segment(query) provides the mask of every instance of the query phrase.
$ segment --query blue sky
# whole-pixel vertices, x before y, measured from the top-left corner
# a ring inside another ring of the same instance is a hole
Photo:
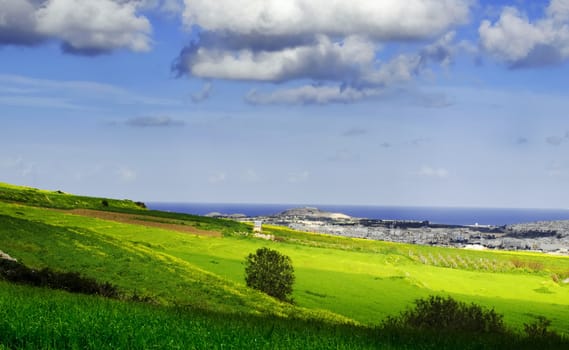
[[[0,181],[83,194],[151,201],[344,204],[553,208],[569,208],[569,124],[567,120],[569,79],[569,0],[527,1],[412,0],[408,1],[236,0],[0,0]]]

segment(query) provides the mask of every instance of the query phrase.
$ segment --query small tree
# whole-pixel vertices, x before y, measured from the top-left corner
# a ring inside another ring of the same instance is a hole
[[[245,263],[245,278],[247,286],[261,291],[280,300],[292,302],[288,295],[292,294],[292,287],[295,279],[293,266],[291,260],[288,256],[283,255],[277,251],[265,247],[257,250],[255,254],[252,253],[247,256]]]

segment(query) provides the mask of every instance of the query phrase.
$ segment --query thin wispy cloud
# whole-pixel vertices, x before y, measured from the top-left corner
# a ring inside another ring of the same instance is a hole
[[[137,172],[132,169],[126,166],[122,166],[117,170],[117,174],[120,180],[124,182],[131,182],[137,179]]]
[[[309,171],[305,170],[306,171],[295,172],[289,173],[287,180],[290,183],[295,184],[305,182],[309,179],[311,174]]]
[[[349,87],[321,85],[317,86],[311,85],[306,85],[298,87],[278,89],[272,92],[261,92],[256,89],[251,90],[245,97],[246,102],[253,105],[321,105],[335,103],[346,104],[368,99],[374,99],[379,98],[384,94],[384,90],[371,88],[363,89],[357,89]]]
[[[4,173],[8,173],[13,172],[19,176],[24,178],[34,174],[37,172],[37,164],[33,162],[27,160],[20,156],[0,158],[0,169],[2,169]]]
[[[261,179],[261,177],[258,172],[252,169],[248,169],[242,174],[241,179],[245,182],[252,183],[256,183],[260,181]]]
[[[161,127],[159,128],[168,127],[181,127],[185,125],[185,122],[181,120],[177,120],[167,116],[159,116],[157,117],[138,117],[129,119],[124,122],[124,126],[125,125],[132,127],[142,128],[146,128]]]
[[[515,142],[518,145],[524,145],[529,143],[529,139],[525,137],[518,137]]]
[[[227,179],[227,174],[224,172],[218,172],[211,174],[207,179],[210,184],[217,184],[224,183]]]
[[[551,162],[547,165],[545,170],[548,176],[553,177],[568,177],[569,175],[569,162],[565,161],[557,160]]]
[[[210,82],[206,82],[200,91],[194,94],[192,94],[191,98],[194,103],[200,103],[210,98],[212,89],[212,83]]]
[[[7,106],[11,106],[29,108],[46,108],[76,110],[83,110],[88,108],[82,105],[71,102],[70,100],[56,97],[25,96],[12,96],[14,95],[2,96],[0,94],[0,105]]]
[[[444,179],[448,177],[449,175],[449,171],[445,168],[440,168],[428,166],[424,166],[420,168],[420,169],[417,173],[418,175],[422,177],[433,178]]]
[[[351,151],[347,149],[341,149],[336,151],[334,155],[328,158],[329,161],[336,162],[354,162],[359,160],[360,159],[360,155]]]
[[[368,131],[367,129],[359,128],[352,128],[342,133],[342,136],[349,137],[355,137],[364,135],[368,133]]]
[[[180,106],[182,102],[177,100],[164,98],[157,98],[136,93],[124,88],[108,84],[90,81],[37,79],[19,75],[0,74],[0,84],[5,91],[4,96],[0,95],[6,101],[13,101],[12,104],[18,103],[18,100],[25,101],[30,101],[31,104],[38,104],[43,102],[45,107],[50,107],[49,102],[59,101],[59,104],[52,103],[53,107],[85,108],[89,107],[96,108],[100,108],[100,103],[94,102],[102,100],[108,103],[125,105],[132,104],[138,104],[162,106]]]
[[[545,140],[547,144],[554,146],[559,146],[563,144],[564,143],[569,142],[569,131],[568,131],[562,136],[558,135],[554,135],[546,137]]]
[[[419,138],[416,138],[412,140],[411,141],[411,145],[418,147],[424,146],[429,144],[432,143],[432,139],[423,137]]]
[[[546,138],[546,142],[550,145],[555,146],[559,146],[563,143],[564,139],[564,138],[557,136],[550,136]]]

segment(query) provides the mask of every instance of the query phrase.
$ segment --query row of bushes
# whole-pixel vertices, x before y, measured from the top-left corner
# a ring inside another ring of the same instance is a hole
[[[533,348],[537,345],[546,348],[563,348],[569,345],[568,339],[549,329],[551,321],[541,315],[532,323],[524,324],[524,331],[525,335],[520,337],[517,333],[506,327],[503,321],[503,316],[492,309],[487,309],[473,303],[469,304],[458,301],[450,297],[431,296],[427,298],[415,301],[415,307],[402,312],[397,316],[388,317],[380,326],[380,331],[387,334],[413,337],[419,335],[425,336],[434,335],[443,339],[459,338],[464,339],[478,339],[487,345],[489,341],[502,345],[504,341],[515,341],[519,348]]]
[[[114,285],[107,282],[101,283],[91,278],[85,277],[75,272],[59,272],[46,268],[39,270],[32,269],[19,262],[10,260],[0,259],[0,278],[11,282],[39,287],[43,287],[68,291],[68,292],[102,296],[110,298],[119,298],[119,289]]]

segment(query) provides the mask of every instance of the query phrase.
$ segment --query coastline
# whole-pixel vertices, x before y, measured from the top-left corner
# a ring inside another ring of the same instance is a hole
[[[315,207],[325,211],[345,214],[352,217],[372,219],[394,220],[427,221],[438,224],[464,226],[477,224],[482,225],[498,226],[543,221],[550,221],[569,220],[569,209],[538,209],[516,208],[479,208],[457,207],[452,208],[440,207],[367,206],[359,205],[310,205],[285,203],[281,204],[251,204],[229,203],[180,203],[158,202],[147,202],[149,209],[177,212],[199,215],[205,215],[215,212],[226,215],[238,214],[251,217],[275,215],[288,209],[306,207]]]

